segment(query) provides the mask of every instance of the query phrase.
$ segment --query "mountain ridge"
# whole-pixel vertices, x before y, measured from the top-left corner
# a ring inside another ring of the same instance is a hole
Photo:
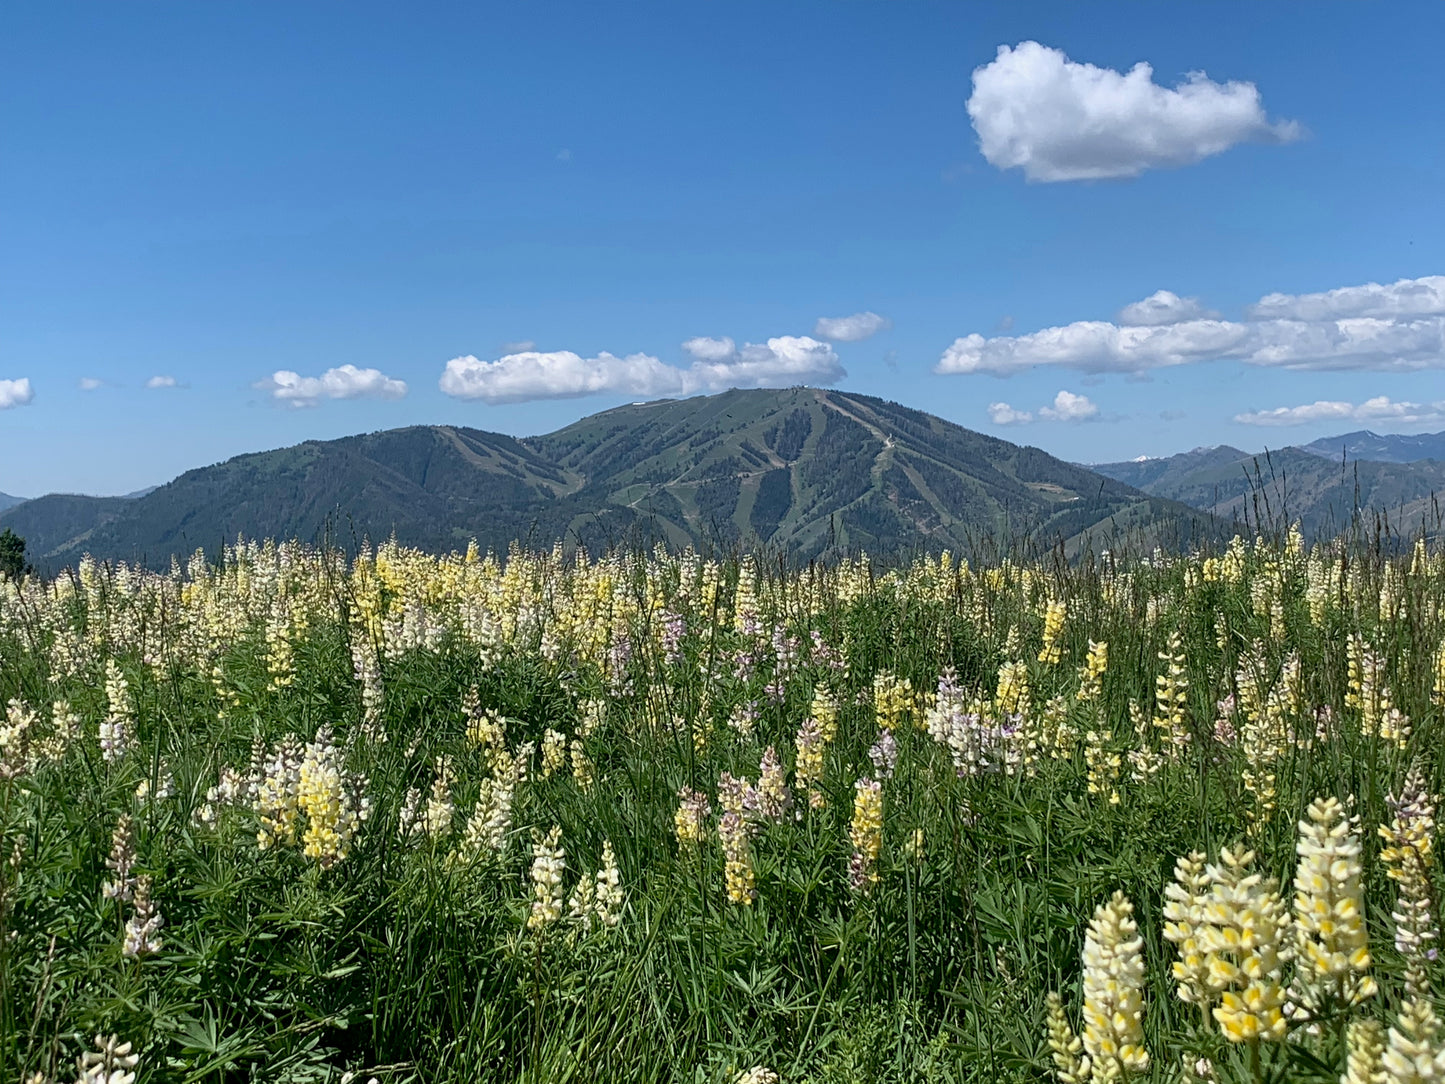
[[[878,554],[947,548],[962,551],[986,538],[1009,538],[1076,551],[1134,531],[1196,539],[1210,528],[1194,511],[1026,446],[1015,445],[885,400],[837,390],[798,387],[725,393],[615,407],[538,437],[517,438],[462,426],[412,426],[252,453],[188,471],[139,498],[42,497],[0,513],[0,523],[29,538],[31,556],[43,569],[72,564],[84,553],[163,566],[202,547],[212,554],[239,535],[331,542],[350,548],[393,535],[404,543],[438,551],[463,548],[474,538],[482,547],[503,550],[513,541],[545,547],[558,540],[594,551],[622,543],[709,547],[762,546],[800,560],[865,549]]]

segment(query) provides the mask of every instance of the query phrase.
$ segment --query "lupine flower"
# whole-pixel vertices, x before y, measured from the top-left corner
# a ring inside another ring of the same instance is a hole
[[[1153,725],[1167,736],[1167,746],[1171,756],[1176,756],[1191,741],[1186,719],[1188,679],[1185,675],[1182,637],[1176,629],[1170,635],[1166,649],[1157,656],[1166,665],[1165,672],[1156,678],[1156,707]]]
[[[1076,698],[1081,703],[1097,702],[1102,696],[1102,680],[1108,666],[1108,643],[1101,641],[1097,642],[1089,639],[1085,664],[1079,668],[1079,679],[1080,683]]]
[[[1179,999],[1199,1006],[1206,1012],[1215,995],[1209,985],[1208,957],[1199,940],[1200,927],[1205,920],[1204,909],[1209,893],[1210,879],[1206,866],[1206,855],[1196,851],[1176,861],[1174,881],[1165,886],[1164,924],[1163,937],[1174,945],[1179,958],[1171,965]]]
[[[1133,915],[1133,906],[1123,893],[1116,891],[1110,901],[1098,907],[1090,924],[1083,952],[1084,1024],[1083,1045],[1092,1062],[1094,1076],[1107,1081],[1127,1073],[1147,1071],[1150,1056],[1143,1045],[1142,1027],[1144,967],[1142,944]]]
[[[718,824],[718,833],[724,856],[725,889],[730,902],[750,906],[756,898],[755,875],[751,853],[751,830],[748,818],[756,812],[758,803],[757,792],[747,781],[738,779],[724,771],[719,780],[719,803],[723,812]]]
[[[475,854],[483,851],[499,856],[505,849],[512,822],[513,788],[509,781],[485,778],[480,782],[478,799],[463,835],[463,847],[468,854]]]
[[[451,765],[449,757],[440,757],[437,762],[432,786],[424,814],[421,819],[421,827],[427,834],[436,837],[450,834],[455,812],[451,791]]]
[[[793,803],[791,792],[786,783],[786,774],[778,758],[775,747],[769,745],[761,757],[759,782],[757,788],[759,814],[766,819],[779,822],[785,818]]]
[[[1286,996],[1281,977],[1288,950],[1285,938],[1290,918],[1274,882],[1251,870],[1255,852],[1238,846],[1221,850],[1219,864],[1208,867],[1212,887],[1204,905],[1198,934],[1200,946],[1207,955],[1210,989],[1220,992],[1220,1000],[1211,1013],[1225,1038],[1232,1042],[1279,1041],[1285,1037],[1287,1025],[1283,1012]]]
[[[1385,1030],[1378,1021],[1366,1018],[1358,1018],[1350,1021],[1347,1027],[1347,1055],[1346,1070],[1340,1079],[1341,1084],[1382,1084],[1381,1064],[1386,1045]]]
[[[596,877],[595,907],[597,916],[604,927],[611,928],[617,926],[620,921],[625,895],[621,887],[621,878],[612,845],[609,840],[604,840],[601,867]]]
[[[1061,660],[1061,648],[1058,640],[1062,632],[1067,613],[1066,603],[1061,600],[1052,600],[1047,603],[1044,618],[1041,649],[1038,655],[1038,661],[1047,665],[1056,665]]]
[[[706,834],[706,823],[712,811],[706,795],[689,787],[681,787],[678,793],[680,803],[674,817],[674,832],[680,844],[686,846],[699,844]]]
[[[1429,1001],[1422,998],[1412,998],[1402,1008],[1395,1025],[1389,1029],[1385,1050],[1381,1057],[1380,1084],[1421,1084],[1445,1080],[1445,1045],[1441,1041],[1441,1023]]]
[[[128,957],[137,958],[159,952],[162,942],[157,932],[163,924],[163,919],[152,898],[152,881],[150,875],[141,875],[136,880],[133,914],[125,926],[122,954]]]
[[[533,859],[530,872],[533,896],[526,924],[528,929],[541,929],[561,918],[563,895],[562,883],[565,870],[565,852],[560,843],[560,826],[553,826],[546,836],[536,836],[532,845]]]
[[[898,758],[898,747],[892,731],[884,730],[867,752],[878,776],[882,779],[889,779],[893,776]]]
[[[733,1084],[779,1084],[779,1075],[770,1069],[760,1066],[755,1066],[749,1069],[739,1072],[735,1078]]]
[[[1296,988],[1292,991],[1298,1004],[1315,1011],[1355,1005],[1376,993],[1376,981],[1367,973],[1371,962],[1362,912],[1360,841],[1353,830],[1354,824],[1339,801],[1331,797],[1313,801],[1307,811],[1307,819],[1300,822],[1297,849],[1299,861],[1295,879]]]
[[[264,850],[276,844],[294,845],[296,837],[297,798],[303,749],[298,742],[289,738],[276,744],[263,766],[263,777],[257,788],[254,801],[260,824],[257,837],[258,847]]]
[[[18,699],[10,699],[5,715],[0,718],[0,780],[16,778],[31,767],[30,733],[39,716]]]
[[[77,1061],[78,1076],[75,1084],[133,1084],[139,1057],[132,1052],[131,1042],[120,1043],[115,1035],[106,1036],[96,1035],[95,1039],[96,1051],[83,1054]]]
[[[335,748],[329,727],[322,727],[312,742],[308,743],[297,776],[295,790],[295,808],[306,816],[306,827],[302,840],[304,855],[317,860],[324,869],[346,857],[360,825],[367,817],[370,805],[357,796],[364,783],[362,776],[342,771],[340,752]]]
[[[549,727],[544,734],[541,746],[542,764],[542,778],[548,778],[555,772],[564,766],[566,759],[566,740],[565,735]]]
[[[1435,801],[1427,791],[1419,762],[1411,766],[1400,796],[1388,796],[1387,801],[1393,811],[1392,824],[1379,828],[1384,844],[1379,856],[1389,876],[1397,884],[1397,900],[1393,916],[1396,947],[1406,961],[1405,978],[1407,992],[1414,997],[1424,997],[1428,986],[1428,964],[1437,958],[1440,933],[1435,912],[1432,873],[1435,863],[1433,848]]]
[[[881,852],[882,840],[882,801],[881,786],[877,781],[864,777],[856,780],[853,812],[849,833],[854,852],[850,867],[850,880],[855,891],[866,891],[878,881],[877,863]]]
[[[111,852],[104,865],[114,873],[102,886],[102,898],[130,901],[137,883],[132,871],[136,857],[133,822],[130,814],[121,814],[113,832]]]
[[[890,672],[883,669],[875,675],[873,683],[873,698],[878,725],[885,730],[891,730],[906,724],[915,712],[916,700],[910,680],[906,678],[900,679]]]
[[[591,792],[595,779],[595,768],[593,763],[586,753],[584,745],[580,738],[573,738],[570,745],[570,756],[573,779],[579,791],[585,794]]]
[[[818,788],[824,773],[824,756],[826,745],[818,721],[810,716],[804,720],[797,733],[795,740],[796,757],[795,764],[795,780],[797,785],[807,791],[809,808],[822,808],[826,801]]]
[[[1050,991],[1047,997],[1047,1036],[1057,1080],[1062,1084],[1090,1084],[1092,1063],[1088,1056],[1083,1054],[1083,1043],[1070,1026],[1059,993]]]

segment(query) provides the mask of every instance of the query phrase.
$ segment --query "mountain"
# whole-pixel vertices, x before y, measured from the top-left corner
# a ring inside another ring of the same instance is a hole
[[[1339,462],[1343,456],[1351,460],[1365,460],[1390,463],[1408,463],[1429,459],[1445,460],[1445,432],[1413,435],[1381,435],[1367,430],[1363,430],[1332,437],[1323,438],[1301,446],[1300,450]]]
[[[1350,526],[1357,511],[1387,515],[1391,528],[1405,534],[1423,527],[1435,534],[1440,528],[1440,510],[1434,495],[1445,495],[1445,462],[1433,460],[1405,463],[1329,459],[1297,447],[1253,456],[1229,447],[1191,451],[1163,459],[1092,465],[1093,470],[1154,495],[1187,504],[1225,522],[1239,522],[1256,528],[1299,521],[1306,535],[1331,535]]]
[[[4,493],[0,493],[0,512],[24,502],[25,498],[15,497]]]
[[[473,538],[483,547],[504,550],[512,540],[543,547],[557,540],[596,551],[614,543],[692,545],[704,548],[763,545],[798,559],[858,550],[889,554],[947,547],[966,552],[982,539],[1025,541],[1075,552],[1087,544],[1111,545],[1124,536],[1188,543],[1211,529],[1194,511],[1032,449],[979,434],[924,413],[863,395],[799,387],[634,404],[599,413],[546,436],[522,439],[454,426],[417,426],[251,454],[188,472],[138,499],[46,497],[0,513],[0,522],[28,538],[30,557],[45,569],[73,562],[83,553],[161,566],[200,547],[213,553],[238,535],[328,541],[348,548],[394,535],[404,543],[436,551],[463,547]]]

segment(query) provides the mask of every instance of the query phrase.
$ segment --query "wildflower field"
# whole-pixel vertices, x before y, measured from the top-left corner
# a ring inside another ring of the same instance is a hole
[[[388,545],[354,559],[297,545],[245,545],[164,575],[88,563],[53,582],[0,583],[0,1081],[549,1081],[828,1082],[1289,1080],[1377,1084],[1445,1079],[1445,1032],[1438,1014],[1436,813],[1445,676],[1445,559],[1419,545],[1395,558],[1362,546],[1306,546],[1294,535],[1204,555],[969,565],[944,555],[883,572],[863,561],[795,570],[658,552],[592,561],[554,553],[434,557]]]

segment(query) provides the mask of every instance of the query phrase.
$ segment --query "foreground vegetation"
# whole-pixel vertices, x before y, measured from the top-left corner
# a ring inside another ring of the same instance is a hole
[[[1304,545],[1294,536],[1205,556],[970,568],[945,556],[881,574],[863,562],[785,572],[661,553],[589,562],[548,554],[428,556],[389,545],[355,560],[298,546],[244,546],[165,576],[87,563],[54,583],[0,584],[0,1080],[56,1081],[743,1081],[1344,1080],[1353,1084],[1445,1079],[1445,1038],[1437,1012],[1435,807],[1445,662],[1445,560],[1420,546],[1404,558]]]

